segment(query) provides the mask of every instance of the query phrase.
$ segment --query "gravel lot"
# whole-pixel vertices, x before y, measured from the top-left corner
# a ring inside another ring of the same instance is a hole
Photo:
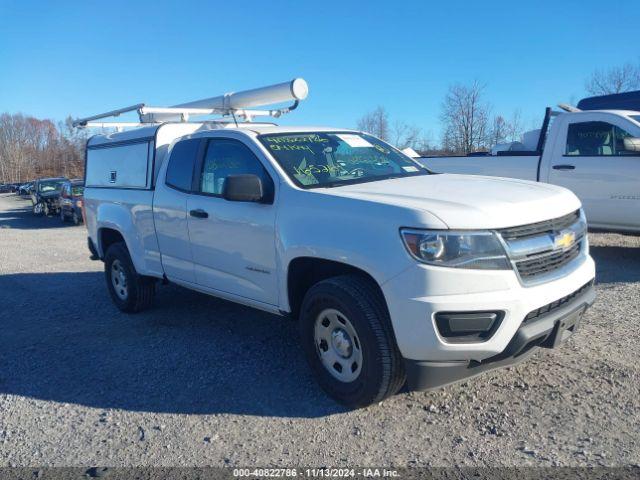
[[[134,316],[123,315],[111,304],[104,282],[101,263],[88,260],[85,228],[62,224],[58,218],[33,218],[28,202],[3,193],[0,202],[0,466],[165,465],[415,466],[556,465],[640,465],[640,312],[640,237],[609,234],[590,234],[593,255],[598,265],[598,301],[585,317],[580,332],[558,351],[541,350],[529,362],[432,393],[402,393],[378,406],[349,412],[328,399],[313,381],[298,346],[295,326],[291,321],[171,286],[160,286],[154,309]]]

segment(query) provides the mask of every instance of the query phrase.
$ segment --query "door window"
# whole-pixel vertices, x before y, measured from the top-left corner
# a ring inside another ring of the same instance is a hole
[[[573,156],[612,156],[637,154],[637,152],[626,151],[624,144],[624,139],[632,136],[622,128],[606,122],[593,121],[569,124],[567,136],[566,155]]]
[[[625,138],[630,138],[633,136],[618,126],[614,126],[614,148],[617,155],[633,155],[637,156],[639,152],[635,151],[627,150],[624,143]]]
[[[166,180],[166,184],[179,190],[186,191],[191,191],[194,165],[197,157],[200,144],[200,139],[188,139],[176,143],[172,149],[167,169]]]
[[[230,139],[213,139],[209,141],[203,163],[200,179],[200,192],[217,196],[222,194],[225,179],[230,175],[253,174],[261,178],[266,193],[272,192],[272,181],[262,164],[249,148],[241,142]]]

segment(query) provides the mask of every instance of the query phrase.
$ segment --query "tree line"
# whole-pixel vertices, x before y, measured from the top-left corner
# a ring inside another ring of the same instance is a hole
[[[43,120],[21,114],[13,114],[5,113],[0,115],[0,183],[27,182],[39,177],[58,176],[65,176],[69,178],[83,177],[84,167],[84,146],[87,134],[72,127],[70,118],[57,124],[50,120]]]
[[[409,147],[424,155],[435,154],[464,154],[487,150],[497,144],[519,140],[523,127],[520,111],[516,110],[509,116],[493,114],[491,105],[484,97],[485,86],[476,80],[469,84],[455,84],[450,86],[441,105],[440,119],[442,126],[440,141],[436,142],[418,126],[401,121],[391,121],[386,109],[380,106],[360,118],[357,123],[357,128],[371,133],[401,149]],[[25,182],[41,177],[51,176],[82,177],[84,166],[84,147],[87,136],[86,132],[73,127],[70,118],[58,123],[21,114],[0,113],[0,183]],[[607,69],[594,71],[585,83],[585,90],[592,95],[603,95],[640,89],[640,64],[629,63]]]

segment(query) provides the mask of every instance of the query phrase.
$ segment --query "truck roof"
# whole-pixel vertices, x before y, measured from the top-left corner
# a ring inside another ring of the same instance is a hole
[[[42,178],[39,178],[35,181],[37,182],[50,181],[65,180],[69,180],[65,177],[46,177]]]
[[[313,126],[288,126],[266,125],[257,125],[253,128],[247,127],[244,128],[259,134],[268,134],[291,133],[320,132],[342,131],[347,132],[353,132],[352,129],[337,128],[333,127]]]
[[[211,121],[213,122],[170,122],[159,124],[106,134],[98,134],[90,137],[87,143],[87,147],[92,147],[114,143],[129,142],[134,142],[138,140],[154,138],[161,127],[171,129],[172,126],[180,130],[186,125],[191,125],[193,128],[193,134],[220,129],[239,130],[250,132],[255,135],[262,134],[295,133],[337,131],[351,132],[351,129],[343,129],[327,127],[313,126],[279,126],[272,123],[244,122],[240,122],[236,125],[233,121],[229,122]],[[179,136],[185,135],[182,132]]]
[[[577,113],[605,113],[625,116],[640,115],[640,111],[627,110],[607,109],[603,109],[601,110],[585,110],[581,112],[574,112]]]

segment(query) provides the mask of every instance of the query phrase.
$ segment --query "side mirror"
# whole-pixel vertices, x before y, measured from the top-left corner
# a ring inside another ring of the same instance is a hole
[[[262,181],[258,176],[251,174],[242,174],[240,175],[231,175],[227,176],[224,182],[222,194],[223,198],[229,201],[250,202],[258,202],[262,201],[264,197],[264,193]]]
[[[639,152],[640,152],[640,138],[632,137],[628,137],[624,138],[624,148],[626,151]]]

